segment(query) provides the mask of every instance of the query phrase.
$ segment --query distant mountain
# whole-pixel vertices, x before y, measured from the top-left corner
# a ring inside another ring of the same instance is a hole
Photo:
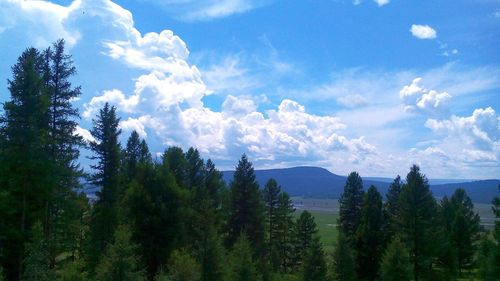
[[[269,178],[275,178],[282,188],[292,196],[296,196],[322,198],[339,198],[346,181],[346,176],[337,175],[323,168],[315,167],[296,167],[292,168],[260,170],[255,170],[256,178],[262,188]],[[494,196],[498,196],[500,192],[498,188],[500,180],[492,180],[474,181],[458,183],[453,180],[446,180],[453,183],[441,184],[435,184],[431,180],[431,188],[435,196],[440,198],[446,195],[450,196],[459,187],[464,188],[474,202],[481,203],[490,203]],[[363,179],[363,183],[365,190],[372,184],[385,196],[391,181],[393,180],[386,178],[378,178],[368,177]],[[234,171],[223,171],[223,178],[228,185],[233,177]],[[434,182],[437,183],[444,180],[439,180]]]

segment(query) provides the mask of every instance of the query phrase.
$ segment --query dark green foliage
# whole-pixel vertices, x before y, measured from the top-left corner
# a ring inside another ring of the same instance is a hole
[[[388,191],[386,195],[386,201],[384,205],[384,212],[386,219],[386,240],[388,241],[397,233],[398,227],[398,221],[400,209],[399,202],[402,184],[400,176],[398,175],[391,184]]]
[[[456,250],[459,274],[465,268],[469,268],[472,266],[474,253],[477,249],[477,243],[479,239],[480,221],[479,215],[474,212],[474,207],[472,202],[463,189],[457,189],[452,196],[450,202],[454,215],[451,221],[451,228],[449,234],[451,247]]]
[[[305,210],[301,213],[300,217],[296,220],[294,235],[294,249],[295,255],[294,260],[295,260],[294,264],[299,267],[302,266],[304,257],[310,248],[313,241],[313,237],[318,231],[317,226],[311,213]]]
[[[382,258],[381,264],[380,266],[381,280],[386,281],[407,281],[411,280],[411,269],[409,257],[409,254],[403,243],[401,242],[400,238],[396,236],[392,240],[389,244]]]
[[[356,275],[355,264],[353,252],[348,242],[343,233],[339,233],[333,254],[333,276],[334,280],[341,281],[353,281],[357,280]]]
[[[163,163],[173,175],[178,186],[184,187],[186,186],[186,182],[187,162],[183,150],[179,147],[169,147],[165,152],[162,157],[162,161]]]
[[[498,276],[500,276],[500,265],[498,262],[498,245],[486,236],[484,236],[481,240],[479,248],[479,252],[477,260],[479,269],[478,274],[481,280],[488,281],[498,281]]]
[[[24,266],[24,271],[22,279],[24,281],[55,280],[54,272],[50,268],[50,258],[48,250],[46,241],[43,236],[43,232],[41,223],[36,223],[32,229],[32,240],[27,244],[26,248],[26,252],[23,264]]]
[[[367,280],[372,281],[377,279],[380,260],[385,247],[384,242],[384,234],[383,229],[384,223],[384,219],[382,207],[382,198],[380,194],[374,186],[370,186],[364,197],[361,215],[360,223],[356,233],[356,246],[357,254],[356,258],[357,268],[357,276],[362,280]]]
[[[63,266],[59,273],[59,277],[58,280],[63,281],[85,281],[89,280],[88,275],[84,270],[84,263],[79,260],[77,261],[73,261],[68,263]]]
[[[76,74],[76,69],[73,65],[70,55],[65,53],[65,41],[61,39],[54,43],[52,47],[44,50],[43,74],[44,82],[49,101],[48,118],[47,150],[50,156],[51,169],[50,174],[50,185],[48,189],[49,195],[45,203],[44,235],[46,236],[51,258],[51,266],[54,266],[56,256],[61,252],[67,251],[74,247],[72,242],[77,234],[69,226],[81,218],[81,210],[76,209],[78,197],[73,190],[80,188],[79,178],[82,172],[77,161],[80,154],[79,150],[84,144],[82,137],[75,134],[79,116],[78,111],[71,103],[73,99],[78,98],[81,94],[80,87],[73,87],[69,79]]]
[[[8,280],[21,280],[24,245],[29,238],[30,228],[36,221],[44,222],[45,218],[45,204],[50,196],[49,188],[50,184],[50,172],[52,164],[46,151],[48,128],[48,113],[49,101],[42,75],[42,57],[36,49],[30,48],[23,52],[12,69],[12,80],[8,79],[8,87],[12,98],[3,104],[3,115],[0,119],[1,123],[0,132],[2,136],[2,145],[0,159],[0,180],[2,203],[0,218],[0,237],[4,246],[1,260]]]
[[[182,214],[180,213],[183,200],[183,196],[176,184],[173,176],[166,168],[164,164],[160,165],[149,165],[143,170],[144,178],[143,182],[133,181],[128,186],[123,202],[127,219],[130,223],[132,230],[132,238],[134,242],[138,244],[138,250],[145,264],[148,276],[151,278],[157,273],[161,265],[165,264],[172,251],[176,248],[181,238],[182,232],[181,222]]]
[[[136,131],[133,131],[127,141],[126,147],[124,152],[123,163],[124,171],[126,180],[130,181],[136,177],[138,172],[138,167],[139,163],[142,159],[142,152],[141,141],[139,135]],[[147,145],[144,150],[148,151]]]
[[[276,230],[277,234],[271,249],[275,251],[275,256],[277,259],[280,270],[285,273],[290,272],[293,266],[294,260],[294,231],[295,225],[293,219],[293,214],[295,211],[293,204],[289,196],[286,192],[281,192],[278,199],[278,204],[276,212]]]
[[[114,241],[108,245],[104,253],[101,257],[98,265],[96,269],[96,280],[103,281],[140,281],[145,280],[144,273],[139,262],[139,258],[136,254],[136,250],[137,246],[131,241],[131,232],[129,227],[122,225],[116,227],[116,230],[113,237]]]
[[[426,177],[420,173],[419,166],[413,165],[406,178],[406,183],[403,187],[401,192],[400,207],[400,226],[403,242],[404,240],[409,251],[411,260],[414,280],[418,281],[422,276],[426,276],[430,277],[432,267],[432,259],[436,256],[437,242],[436,236],[437,230],[436,220],[437,212],[437,205],[430,190]]]
[[[245,233],[253,248],[257,254],[261,255],[263,250],[264,234],[264,209],[258,183],[255,178],[254,169],[244,154],[239,161],[235,171],[233,181],[231,182],[230,199],[228,244],[232,246],[241,233]]]
[[[201,280],[201,270],[200,266],[194,258],[190,254],[185,251],[181,251],[175,250],[169,259],[168,267],[169,271],[169,280],[174,281],[197,281]]]
[[[309,249],[306,253],[304,257],[302,272],[302,281],[327,281],[327,270],[324,252],[318,236],[313,238],[311,245]]]
[[[102,189],[97,193],[98,199],[93,208],[90,229],[90,234],[88,258],[91,269],[97,265],[98,256],[103,252],[107,245],[112,239],[115,227],[118,221],[118,211],[116,207],[120,197],[119,182],[120,160],[120,146],[118,141],[118,137],[121,131],[118,129],[119,119],[116,115],[116,108],[106,103],[104,107],[100,110],[97,119],[93,120],[94,126],[91,132],[96,141],[90,142],[90,146],[95,155],[90,158],[98,162],[91,166],[95,171],[91,178],[93,183]]]
[[[242,234],[237,240],[234,245],[229,257],[229,271],[228,280],[235,281],[257,281],[262,279],[257,268],[257,264],[253,259],[253,252],[252,248],[251,243],[248,239],[245,234]]]
[[[338,225],[339,229],[346,237],[351,244],[354,245],[354,240],[355,234],[359,225],[361,215],[361,211],[363,200],[363,184],[361,178],[357,172],[351,172],[347,178],[344,190],[339,200],[340,205],[339,210],[339,218]]]

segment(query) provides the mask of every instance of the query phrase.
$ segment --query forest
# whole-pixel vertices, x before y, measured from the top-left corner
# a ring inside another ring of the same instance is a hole
[[[72,85],[71,78],[77,74],[71,57],[65,50],[65,40],[59,40],[47,49],[26,48],[12,67],[12,75],[8,80],[9,99],[4,103],[0,118],[0,281],[38,281],[45,280],[78,281],[90,280],[109,281],[260,281],[297,280],[310,281],[399,280],[500,280],[500,221],[496,219],[494,229],[484,229],[469,197],[463,189],[457,189],[451,197],[436,199],[430,190],[426,177],[417,165],[410,167],[406,177],[396,176],[385,199],[373,185],[364,191],[361,177],[356,171],[349,174],[339,201],[338,237],[332,252],[326,252],[320,240],[314,218],[307,210],[294,217],[295,209],[289,196],[273,178],[262,187],[257,183],[251,161],[244,153],[236,165],[232,181],[226,185],[222,179],[222,174],[210,159],[202,159],[197,148],[166,147],[162,156],[153,158],[145,140],[133,131],[124,145],[120,144],[120,119],[114,106],[106,104],[94,118],[91,133],[95,141],[88,142],[75,133],[80,115],[71,101],[81,95],[81,87]],[[90,151],[91,173],[86,173],[80,164],[80,152],[85,149]],[[95,199],[90,201],[81,182],[88,182],[100,188]],[[496,197],[491,204],[496,217],[500,217],[500,198]]]

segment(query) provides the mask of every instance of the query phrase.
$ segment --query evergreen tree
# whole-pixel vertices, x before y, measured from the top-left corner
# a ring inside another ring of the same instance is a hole
[[[257,268],[256,262],[252,259],[253,253],[251,246],[251,242],[247,238],[244,232],[236,241],[230,254],[229,261],[230,261],[229,268],[229,276],[228,280],[235,281],[257,281],[262,279]]]
[[[480,220],[479,215],[474,212],[474,206],[470,198],[466,193],[465,190],[459,188],[455,191],[450,200],[454,213],[451,228],[451,244],[457,254],[458,269],[460,274],[463,269],[472,266],[473,261],[473,257],[477,249],[477,244],[479,240]]]
[[[267,234],[266,237],[268,245],[270,258],[272,267],[276,270],[278,267],[280,262],[276,247],[276,241],[278,234],[278,223],[277,212],[279,201],[279,197],[281,192],[281,188],[275,180],[271,178],[267,182],[263,190],[263,197],[265,205],[266,225]]]
[[[348,242],[343,233],[340,232],[338,235],[336,244],[334,249],[333,256],[333,274],[334,280],[341,281],[353,281],[357,280],[356,277],[355,263],[353,253]]]
[[[348,240],[351,245],[354,246],[354,240],[355,234],[359,225],[361,214],[361,209],[363,201],[363,184],[361,178],[357,172],[351,172],[347,178],[344,190],[339,200],[340,205],[339,210],[339,217],[338,226],[340,231],[344,233],[345,236]]]
[[[229,220],[229,226],[228,241],[231,246],[242,233],[245,233],[257,254],[261,255],[264,239],[264,223],[263,204],[258,184],[255,178],[254,170],[251,163],[247,159],[246,155],[243,155],[238,164],[231,184],[230,197],[231,202]]]
[[[51,280],[55,280],[54,272],[50,268],[50,258],[45,238],[43,236],[42,226],[41,223],[36,223],[32,230],[32,241],[27,245],[26,250],[26,256],[24,259],[24,271],[22,279],[24,281],[38,281],[43,280],[47,281]]]
[[[162,157],[162,162],[168,169],[174,177],[178,186],[182,187],[186,187],[186,182],[187,174],[186,176],[187,168],[187,161],[185,157],[183,150],[179,147],[172,146],[168,148],[165,152]]]
[[[4,253],[1,259],[8,280],[20,280],[22,276],[22,267],[25,242],[29,239],[30,227],[37,221],[45,221],[45,203],[49,197],[50,169],[51,163],[46,149],[48,129],[48,108],[49,104],[47,92],[44,86],[42,74],[42,57],[36,49],[30,48],[23,52],[12,69],[12,80],[8,79],[8,87],[12,98],[3,104],[3,115],[0,119],[1,125],[2,145],[0,159],[0,182],[2,189],[3,205],[1,209],[0,220],[3,227],[0,228]]]
[[[94,126],[91,132],[96,141],[90,142],[90,146],[95,155],[90,158],[93,160],[97,160],[97,164],[91,165],[95,172],[91,177],[92,183],[102,189],[97,193],[98,199],[94,206],[90,228],[90,234],[88,256],[88,260],[91,270],[97,265],[98,256],[104,251],[107,245],[112,239],[115,227],[118,222],[117,204],[120,196],[119,183],[120,157],[120,145],[118,141],[118,137],[121,132],[118,128],[119,120],[116,115],[116,108],[106,103],[104,107],[100,110],[97,119],[93,120]]]
[[[48,111],[48,124],[47,149],[50,156],[51,169],[51,184],[45,208],[46,214],[44,221],[44,231],[48,244],[51,257],[51,267],[55,262],[55,257],[61,252],[68,250],[69,245],[63,240],[70,229],[66,228],[68,220],[77,220],[80,214],[70,211],[77,204],[74,190],[80,187],[79,178],[82,173],[77,162],[79,155],[79,148],[83,146],[83,138],[75,133],[77,126],[76,121],[79,117],[78,111],[70,102],[81,95],[80,87],[73,87],[69,79],[76,74],[76,69],[72,63],[71,56],[65,53],[65,40],[60,39],[44,52],[43,77],[50,105]],[[75,238],[70,236],[69,241]]]
[[[133,131],[127,141],[126,147],[124,152],[123,163],[125,176],[128,182],[134,179],[137,175],[137,171],[139,163],[141,160],[142,149],[141,141],[139,135],[136,131]],[[146,147],[147,150],[147,144]]]
[[[388,191],[386,195],[386,201],[384,205],[384,212],[386,219],[386,241],[390,241],[397,232],[398,228],[398,221],[400,208],[399,203],[402,182],[399,174],[390,185]]]
[[[498,244],[497,244],[491,240],[485,235],[480,242],[479,251],[477,260],[478,264],[478,274],[481,280],[488,281],[498,281],[498,276],[500,276],[500,266],[497,259]]]
[[[295,225],[293,219],[293,214],[295,211],[292,201],[286,192],[281,192],[278,199],[278,204],[276,212],[276,229],[277,233],[274,245],[274,247],[280,268],[283,273],[287,273],[293,268],[294,248],[294,229]]]
[[[414,165],[411,169],[406,178],[406,183],[401,190],[400,221],[401,232],[409,250],[413,273],[414,280],[417,281],[422,277],[430,277],[432,266],[432,260],[436,255],[436,225],[437,205],[433,196],[429,188],[428,182],[425,176],[421,174],[418,166]]]
[[[297,220],[294,233],[295,238],[294,239],[295,263],[296,266],[302,266],[304,259],[311,246],[314,235],[318,232],[317,226],[311,213],[305,210],[301,214]]]
[[[128,185],[122,204],[124,208],[127,219],[131,224],[132,239],[138,246],[138,252],[145,264],[148,278],[152,279],[162,265],[166,263],[168,258],[174,249],[178,248],[184,234],[184,230],[182,224],[182,205],[185,200],[182,192],[176,184],[173,176],[167,168],[165,164],[151,165],[145,165],[144,174],[144,180],[141,182],[134,180]]]
[[[385,247],[384,243],[383,222],[382,197],[375,187],[372,185],[364,196],[363,205],[361,212],[360,224],[356,233],[356,239],[357,255],[356,259],[357,263],[357,276],[362,280],[366,280],[373,281],[377,279],[379,266],[383,250]]]
[[[137,246],[131,241],[131,231],[127,226],[121,225],[116,227],[116,231],[114,233],[114,241],[108,245],[106,251],[102,256],[96,269],[96,280],[103,281],[140,281],[145,280],[144,274],[139,264],[139,257],[135,255]]]
[[[326,265],[325,256],[319,237],[317,236],[313,238],[310,249],[307,252],[305,256],[302,272],[303,281],[327,281],[327,269]]]
[[[175,250],[169,259],[168,267],[169,271],[169,276],[171,281],[197,281],[201,280],[201,270],[200,266],[194,258],[190,254],[185,251],[181,251]]]
[[[389,244],[382,258],[381,265],[381,280],[386,281],[407,281],[411,280],[411,268],[409,258],[409,254],[403,243],[401,241],[399,237],[394,237],[392,241]]]
[[[87,273],[84,270],[84,264],[79,260],[77,261],[73,261],[65,264],[60,271],[58,280],[61,281],[85,281],[89,280]]]

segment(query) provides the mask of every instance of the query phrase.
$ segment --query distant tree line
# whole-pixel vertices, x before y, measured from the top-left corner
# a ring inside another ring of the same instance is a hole
[[[51,280],[72,281],[96,280],[105,281],[255,281],[301,280],[306,281],[346,280],[456,280],[464,276],[474,276],[482,280],[500,280],[500,224],[496,220],[493,232],[482,229],[470,199],[462,188],[438,202],[432,195],[426,178],[417,166],[412,166],[404,181],[398,176],[391,185],[385,201],[373,185],[364,192],[362,178],[355,171],[348,176],[340,201],[338,227],[339,234],[332,253],[325,253],[313,215],[305,210],[297,217],[290,197],[273,178],[261,188],[257,182],[252,164],[244,154],[239,161],[231,183],[227,187],[212,161],[202,159],[198,150],[191,148],[185,151],[178,147],[168,147],[158,159],[153,159],[146,142],[134,131],[123,148],[119,142],[120,130],[116,108],[106,103],[93,120],[92,141],[87,143],[75,133],[79,114],[71,101],[81,95],[80,87],[74,87],[69,80],[77,73],[71,58],[65,51],[63,39],[44,50],[26,49],[12,68],[12,78],[7,81],[11,99],[4,103],[0,119],[0,280],[19,281]],[[86,175],[78,164],[80,149],[90,148],[93,174]],[[82,176],[99,188],[96,200],[90,203],[82,188]],[[493,201],[495,215],[500,217],[500,197]]]

